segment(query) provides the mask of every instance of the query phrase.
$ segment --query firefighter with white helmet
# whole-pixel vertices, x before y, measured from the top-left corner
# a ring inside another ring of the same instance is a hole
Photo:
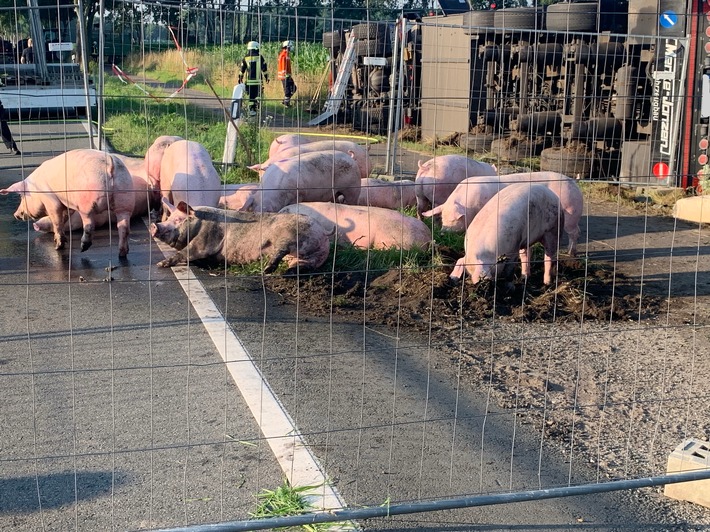
[[[256,41],[251,41],[247,43],[247,53],[242,62],[238,79],[238,83],[245,82],[249,101],[249,115],[254,116],[258,107],[258,101],[261,95],[262,83],[262,78],[268,85],[269,81],[266,62],[259,52],[260,44]]]
[[[282,49],[278,57],[277,78],[278,80],[282,81],[284,93],[283,105],[290,108],[290,100],[292,95],[296,92],[297,88],[292,76],[292,64],[290,54],[290,52],[293,48],[293,41],[287,40],[282,42]]]

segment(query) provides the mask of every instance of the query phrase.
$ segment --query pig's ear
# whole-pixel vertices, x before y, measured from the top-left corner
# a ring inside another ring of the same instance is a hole
[[[168,199],[167,197],[162,197],[162,202],[168,209],[170,213],[174,212],[176,208]]]
[[[27,194],[26,186],[24,181],[20,181],[13,184],[9,187],[5,189],[0,190],[0,195],[6,195],[10,193],[15,192],[21,194]]]
[[[188,212],[190,209],[188,204],[185,203],[187,202],[181,201],[180,201],[177,206],[177,209],[182,212],[186,214],[188,214]]]
[[[442,206],[438,206],[433,209],[423,212],[422,211],[422,216],[427,217],[431,217],[441,213],[442,211]]]
[[[242,211],[249,211],[252,206],[254,202],[254,197],[255,193],[253,191],[247,198],[242,206],[239,210]]]
[[[418,167],[420,170],[422,167],[422,161],[420,160],[417,161]]]
[[[454,213],[462,217],[465,213],[465,208],[460,202],[456,201],[453,206]]]

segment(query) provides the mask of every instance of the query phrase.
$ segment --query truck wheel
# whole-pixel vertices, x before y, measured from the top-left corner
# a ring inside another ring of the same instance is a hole
[[[504,8],[495,11],[494,18],[494,27],[501,29],[543,29],[543,21],[544,11],[533,7],[520,7],[518,8]]]
[[[621,122],[617,119],[612,117],[601,117],[579,122],[571,123],[570,140],[579,140],[585,143],[599,141],[603,141],[610,145],[620,143],[622,139],[623,129]]]
[[[341,31],[337,31],[335,32],[328,32],[324,33],[322,39],[324,47],[325,47],[331,50],[335,50],[339,51],[342,50],[344,42],[343,35]]]
[[[521,46],[519,50],[519,61],[522,63],[530,63],[534,62],[540,67],[548,65],[555,66],[559,66],[562,62],[564,56],[563,45],[556,43],[540,43],[533,46]]]
[[[495,10],[488,10],[486,11],[468,11],[463,14],[463,33],[470,35],[477,35],[481,33],[490,33],[494,27]]]
[[[591,176],[593,153],[580,144],[580,147],[572,149],[568,147],[562,148],[556,147],[542,150],[540,158],[540,169],[544,171],[554,171],[570,177],[574,179],[578,177],[582,179],[587,179]]]
[[[490,151],[504,161],[513,162],[539,155],[545,146],[545,137],[539,137],[529,138],[513,135],[510,137],[497,139],[492,142]]]
[[[390,91],[389,75],[383,68],[379,67],[375,67],[371,72],[368,78],[369,90],[374,92],[378,94]]]
[[[575,32],[596,32],[599,7],[598,3],[584,2],[575,3],[565,2],[549,5],[546,12],[546,29],[552,31]]]
[[[351,35],[358,39],[364,39],[368,40],[373,39],[378,39],[385,40],[388,34],[389,25],[385,23],[365,23],[361,24],[358,24],[352,27],[351,31]]]
[[[491,151],[491,144],[496,139],[496,135],[483,133],[477,134],[466,133],[458,136],[457,143],[460,148],[475,153],[483,153]]]
[[[560,113],[552,111],[543,111],[529,114],[519,115],[517,119],[517,130],[521,133],[531,133],[537,135],[543,135],[549,133],[554,135],[558,133],[561,127],[562,119]]]
[[[356,42],[356,55],[359,57],[373,56],[374,57],[383,57],[391,54],[392,52],[391,45],[385,42],[384,39],[373,39],[371,40],[360,40]]]

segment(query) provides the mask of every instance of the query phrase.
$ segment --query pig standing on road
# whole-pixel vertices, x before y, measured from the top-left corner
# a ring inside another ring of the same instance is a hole
[[[414,182],[410,180],[401,180],[393,181],[382,179],[369,178],[361,180],[361,185],[360,194],[357,203],[359,205],[385,208],[392,209],[401,209],[416,205],[416,196],[414,190]]]
[[[558,196],[562,208],[565,212],[565,222],[564,227],[569,239],[569,252],[570,256],[576,256],[578,239],[580,233],[579,222],[583,213],[583,197],[579,188],[573,180],[565,175],[554,172],[525,172],[494,177],[478,177],[468,178],[461,182],[451,194],[444,204],[423,213],[425,217],[441,214],[442,229],[448,231],[464,231],[468,226],[486,202],[505,186],[516,183],[532,183],[544,185]]]
[[[335,230],[337,240],[342,243],[348,243],[359,248],[387,249],[394,248],[407,250],[416,247],[424,249],[428,247],[432,239],[431,230],[422,221],[391,209],[337,204],[326,202],[309,202],[286,206],[279,213],[305,214],[316,221],[328,231]]]
[[[576,183],[569,177],[559,173],[547,171],[541,172],[528,172],[504,175],[500,179],[502,184],[527,183],[541,184],[545,186],[558,196],[561,207],[565,213],[564,222],[564,229],[568,236],[569,242],[568,253],[574,257],[577,253],[577,244],[580,233],[579,223],[583,213],[583,195]]]
[[[172,141],[167,140],[163,137],[159,137],[150,149],[147,158],[151,170],[148,174],[159,182],[162,197],[166,198],[173,204],[183,201],[189,205],[216,207],[221,194],[221,181],[213,165],[209,154],[205,148],[199,143],[172,137]],[[168,214],[164,209],[163,214],[163,220],[167,220]],[[157,171],[157,161],[161,162]]]
[[[435,157],[424,163],[418,162],[419,169],[415,179],[415,191],[417,199],[417,212],[420,219],[425,210],[431,209],[443,204],[459,183],[468,177],[479,176],[494,176],[498,173],[494,166],[459,155],[445,155]]]
[[[323,152],[335,151],[333,152],[354,153],[353,157],[359,166],[362,180],[370,175],[372,168],[367,149],[351,141],[336,140],[328,140],[326,141],[318,141],[306,143],[288,148],[279,150],[275,156],[260,164],[254,165],[249,168],[262,174],[272,164],[277,161],[281,161],[287,159],[318,151]]]
[[[506,185],[501,185],[499,176],[482,176],[480,177],[469,177],[459,183],[443,204],[422,213],[422,217],[430,217],[441,214],[442,230],[454,232],[464,232],[476,215],[490,199],[498,193]]]
[[[179,251],[169,258],[159,262],[158,266],[165,267],[186,264],[188,260],[209,259],[230,265],[245,264],[259,260],[265,255],[269,260],[264,272],[269,273],[275,270],[281,260],[285,258],[290,269],[296,268],[313,269],[322,265],[329,255],[331,234],[327,233],[323,227],[306,216],[271,213],[250,213],[205,207],[190,208],[182,201],[176,208],[164,199],[165,204],[171,215],[165,222],[150,225],[150,234]]]
[[[541,242],[545,250],[544,283],[550,285],[552,278],[553,263],[556,259],[560,227],[564,221],[564,212],[560,207],[558,197],[548,188],[543,185],[513,184],[503,189],[497,194],[481,209],[467,229],[465,240],[465,256],[458,260],[450,277],[456,281],[462,277],[465,269],[475,283],[482,279],[496,278],[503,273],[506,262],[511,261],[516,254],[520,255],[523,276],[529,275],[529,249],[535,242]]]
[[[110,211],[117,221],[119,241],[119,257],[125,257],[129,251],[128,236],[130,229],[130,219],[135,203],[135,196],[132,190],[132,178],[123,162],[118,158],[98,150],[79,149],[70,151],[44,162],[24,180],[15,183],[6,189],[0,190],[0,194],[17,193],[21,195],[21,203],[14,215],[17,220],[39,219],[47,214],[51,220],[56,250],[62,249],[66,242],[65,224],[70,210],[78,212],[83,226],[83,234],[81,240],[81,252],[87,250],[91,245],[97,215]]]
[[[154,187],[148,176],[144,159],[124,156],[117,154],[111,154],[124,163],[132,178],[132,190],[135,200],[132,217],[142,216],[159,207],[160,203],[160,191]],[[33,223],[34,230],[41,232],[52,232],[53,228],[50,216],[46,216]],[[82,220],[78,212],[74,211],[65,225],[65,230],[73,231],[82,228]],[[95,228],[103,227],[109,223],[109,211],[105,211],[94,216]],[[115,218],[111,216],[112,223]]]
[[[251,193],[242,209],[258,212],[276,212],[287,205],[307,201],[331,201],[342,203],[355,204],[359,196],[361,183],[359,168],[352,154],[328,151],[308,153],[303,156],[275,162],[265,172],[261,179],[260,189]]]

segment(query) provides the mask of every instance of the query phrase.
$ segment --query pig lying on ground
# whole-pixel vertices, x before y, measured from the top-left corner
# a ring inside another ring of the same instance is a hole
[[[382,179],[367,178],[361,180],[361,185],[360,194],[357,203],[359,205],[378,207],[392,209],[401,209],[416,205],[416,196],[414,190],[414,182],[410,180],[401,180],[393,181]]]
[[[128,240],[130,220],[135,204],[135,196],[132,190],[132,179],[125,165],[119,158],[97,150],[79,149],[70,151],[44,162],[24,180],[15,183],[6,189],[0,190],[0,195],[15,192],[21,195],[21,203],[14,215],[17,220],[38,219],[46,215],[51,221],[56,250],[62,249],[66,243],[65,224],[70,210],[79,214],[83,228],[81,251],[87,250],[91,245],[97,215],[110,211],[117,221],[119,241],[119,257],[125,257],[129,251]]]
[[[575,182],[567,176],[553,172],[525,172],[494,177],[478,177],[468,178],[461,182],[451,194],[444,204],[423,213],[425,217],[441,214],[442,229],[449,231],[464,231],[487,201],[495,195],[503,187],[516,183],[532,183],[544,185],[558,196],[562,208],[565,212],[565,222],[564,227],[569,239],[569,252],[570,256],[576,256],[578,239],[580,233],[579,222],[583,213],[583,196]]]
[[[427,248],[432,240],[431,230],[422,221],[394,210],[374,207],[343,205],[325,202],[314,202],[291,205],[281,209],[280,213],[298,213],[308,215],[327,230],[335,230],[338,242],[351,244],[359,248],[388,249],[392,248],[407,249],[414,247]]]
[[[564,220],[564,214],[559,205],[559,199],[551,190],[543,185],[515,184],[506,187],[493,197],[479,212],[466,230],[465,245],[465,256],[458,260],[450,277],[455,280],[459,280],[466,269],[474,283],[482,279],[490,278],[495,279],[502,275],[506,263],[519,253],[523,276],[529,275],[529,249],[535,242],[541,242],[545,250],[544,283],[550,285],[552,278],[553,263],[556,259],[560,227]]]
[[[308,153],[298,157],[276,162],[267,169],[261,179],[260,189],[252,192],[241,209],[259,212],[276,212],[287,205],[307,201],[331,201],[342,203],[355,204],[359,196],[361,183],[359,167],[351,154],[330,151]]]
[[[259,190],[260,186],[259,183],[246,183],[248,184],[230,185],[225,185],[231,188],[229,192],[219,198],[218,205],[222,208],[234,210],[241,210],[252,192]]]
[[[132,191],[134,195],[134,205],[132,217],[141,216],[149,213],[151,209],[157,209],[160,205],[160,191],[154,188],[147,174],[144,159],[129,157],[117,154],[111,154],[124,163],[132,178]],[[65,230],[73,231],[82,228],[82,221],[79,213],[75,211],[70,214],[69,219],[65,225]],[[35,230],[41,232],[53,232],[53,227],[49,215],[37,220],[33,225]],[[100,228],[109,223],[109,210],[94,215],[94,228]],[[111,216],[111,222],[115,222],[115,217]]]
[[[370,175],[372,168],[367,149],[351,141],[335,140],[327,140],[310,142],[284,149],[279,150],[275,156],[260,164],[254,165],[249,168],[262,174],[269,166],[275,162],[303,155],[309,153],[320,151],[325,152],[333,151],[347,153],[352,152],[355,160],[360,168],[361,178],[366,178]]]
[[[269,159],[273,158],[279,151],[287,149],[307,143],[313,142],[317,139],[315,138],[297,134],[285,134],[277,137],[271,144],[269,148]]]
[[[149,150],[150,168],[160,160],[159,171],[155,166],[149,175],[158,181],[160,185],[161,196],[168,199],[173,204],[183,201],[189,205],[217,206],[221,193],[221,182],[207,150],[199,143],[174,137],[159,137]],[[168,213],[164,209],[163,214],[163,220],[167,219]]]
[[[331,235],[320,225],[306,216],[271,213],[250,213],[205,207],[189,208],[183,201],[175,207],[164,199],[165,204],[171,215],[167,221],[150,225],[150,234],[179,251],[169,258],[159,262],[158,266],[165,267],[186,264],[188,260],[209,259],[230,265],[245,264],[267,257],[268,262],[263,272],[270,273],[276,269],[281,260],[285,258],[290,269],[296,268],[313,269],[322,265],[328,257]]]
[[[498,173],[494,166],[459,155],[445,155],[435,157],[424,163],[418,162],[419,169],[415,179],[415,190],[417,201],[417,213],[420,218],[425,210],[431,209],[443,204],[459,183],[468,177],[479,176],[494,176]]]

